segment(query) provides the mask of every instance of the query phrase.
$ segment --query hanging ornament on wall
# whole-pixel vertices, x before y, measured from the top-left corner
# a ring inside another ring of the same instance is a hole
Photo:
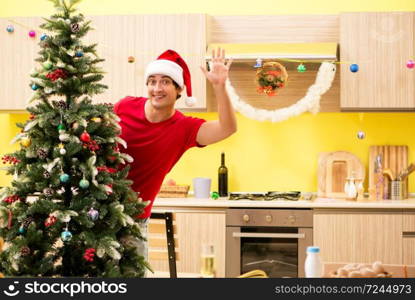
[[[81,135],[80,137],[81,141],[86,142],[90,142],[91,139],[89,134],[87,133],[89,132],[84,131]]]
[[[34,30],[30,30],[28,34],[30,36],[28,37],[34,38],[36,36],[36,32]]]
[[[134,63],[135,62],[135,58],[133,56],[129,56],[128,59],[128,63]]]
[[[406,64],[407,68],[412,69],[415,67],[415,61],[413,60],[408,60]]]
[[[351,64],[350,67],[350,71],[354,73],[357,72],[358,72],[359,68],[360,67],[356,64]]]
[[[288,79],[288,74],[284,66],[277,62],[266,62],[262,67],[257,69],[256,75],[257,89],[258,93],[267,95],[268,96],[273,96],[277,94],[277,90],[284,87]]]
[[[40,36],[40,40],[43,41],[45,41],[46,40],[48,36],[44,33]]]
[[[365,132],[363,131],[358,131],[357,135],[358,139],[364,139],[365,137]]]
[[[302,63],[299,65],[298,64],[297,71],[300,73],[304,73],[306,70],[305,64],[304,66]]]
[[[91,207],[88,212],[87,214],[89,218],[93,221],[96,221],[97,220],[99,216],[99,212],[95,209]]]
[[[81,179],[83,180],[80,180],[79,185],[82,189],[85,189],[89,187],[89,181],[85,179]]]
[[[13,33],[14,31],[14,26],[13,25],[9,25],[6,27],[6,31],[9,33]]]
[[[259,57],[256,61],[256,64],[252,67],[256,68],[258,68],[262,67],[262,59],[260,58]]]

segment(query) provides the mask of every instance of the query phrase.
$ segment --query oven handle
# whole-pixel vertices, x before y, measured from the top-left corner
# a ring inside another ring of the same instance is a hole
[[[233,232],[233,237],[240,238],[242,237],[247,238],[291,238],[304,239],[306,234],[302,233],[297,233],[299,234],[291,233],[255,233],[237,232]]]

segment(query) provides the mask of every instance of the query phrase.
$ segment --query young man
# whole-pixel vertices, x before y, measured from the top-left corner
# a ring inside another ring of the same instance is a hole
[[[126,97],[119,101],[115,106],[114,110],[121,119],[120,124],[122,128],[121,136],[127,143],[127,148],[121,151],[133,156],[134,161],[129,172],[129,177],[133,182],[132,188],[139,193],[144,201],[150,201],[143,214],[138,218],[145,219],[150,217],[154,200],[166,175],[170,171],[186,150],[194,146],[201,147],[223,140],[235,132],[237,127],[234,113],[225,86],[231,61],[225,61],[225,50],[218,49],[212,52],[212,63],[209,71],[201,67],[204,74],[213,87],[218,104],[218,113],[219,119],[214,121],[206,121],[202,119],[185,116],[174,108],[176,102],[185,86],[188,97],[192,96],[190,72],[184,60],[174,50],[168,50],[148,65],[145,71],[145,78],[147,86],[148,98],[138,97]]]

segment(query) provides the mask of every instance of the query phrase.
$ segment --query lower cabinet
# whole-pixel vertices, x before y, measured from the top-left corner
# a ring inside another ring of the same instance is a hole
[[[351,262],[366,263],[372,263],[376,260],[386,264],[415,264],[415,236],[403,233],[411,231],[415,233],[415,212],[404,214],[401,210],[389,211],[355,210],[315,209],[314,212],[314,227],[313,232],[314,244],[320,247],[321,251],[321,255],[324,262],[353,263]],[[404,223],[404,218],[408,224]]]
[[[175,225],[175,239],[177,243],[176,252],[178,257],[176,262],[178,277],[200,277],[200,270],[202,245],[210,244],[214,246],[215,255],[216,277],[225,277],[225,212],[222,210],[196,210],[193,212],[178,212],[174,213]],[[147,277],[169,277],[169,268],[167,260],[155,260],[150,259],[149,262],[155,272],[153,275],[150,271]]]

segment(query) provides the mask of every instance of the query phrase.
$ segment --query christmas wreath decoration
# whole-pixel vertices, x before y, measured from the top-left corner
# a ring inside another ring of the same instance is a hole
[[[265,62],[262,67],[258,68],[256,75],[257,90],[259,94],[264,94],[268,96],[272,96],[276,95],[278,89],[283,88],[286,83],[288,78],[288,74],[284,66],[277,62]]]

